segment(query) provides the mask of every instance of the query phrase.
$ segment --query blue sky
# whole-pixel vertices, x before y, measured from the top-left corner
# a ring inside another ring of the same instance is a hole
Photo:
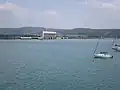
[[[120,28],[120,0],[0,0],[0,27],[14,27],[31,26],[35,27],[36,26],[51,28],[81,28],[85,27],[92,28]]]

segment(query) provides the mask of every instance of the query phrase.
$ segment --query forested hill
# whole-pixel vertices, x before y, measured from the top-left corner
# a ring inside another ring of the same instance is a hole
[[[36,35],[34,34],[38,35],[39,34],[44,30],[52,31],[56,31],[57,33],[61,33],[63,35],[81,35],[96,36],[112,36],[110,37],[116,36],[120,36],[120,29],[96,29],[82,28],[67,29],[61,29],[47,28],[47,29],[43,27],[23,27],[19,28],[0,28],[0,34],[3,35],[1,34],[12,35],[25,35],[23,34],[32,35],[32,34]]]

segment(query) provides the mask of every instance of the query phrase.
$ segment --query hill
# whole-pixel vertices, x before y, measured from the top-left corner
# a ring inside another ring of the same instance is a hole
[[[93,36],[97,36],[112,37],[119,36],[120,38],[120,29],[95,29],[85,28],[81,28],[67,29],[59,29],[49,28],[46,30],[50,31],[56,31],[56,32],[61,34],[64,35],[82,35]],[[47,29],[43,27],[22,27],[20,28],[0,28],[0,35],[4,35],[2,34],[9,35],[23,35],[27,34],[28,35],[38,35],[44,30],[45,30]]]

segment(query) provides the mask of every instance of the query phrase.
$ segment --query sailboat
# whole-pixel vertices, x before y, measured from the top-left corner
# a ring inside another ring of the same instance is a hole
[[[120,52],[120,44],[115,44],[115,39],[113,40],[112,49],[119,52]]]
[[[104,52],[96,53],[97,48],[99,44],[99,43],[98,41],[95,49],[94,52],[94,58],[101,58],[99,59],[106,58],[112,58],[114,57],[107,52]]]

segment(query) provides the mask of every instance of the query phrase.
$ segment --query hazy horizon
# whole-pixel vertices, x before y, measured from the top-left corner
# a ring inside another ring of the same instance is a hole
[[[41,27],[50,28],[65,29],[82,28],[101,29],[120,29],[120,0],[58,0],[60,1],[54,0],[49,1],[47,0],[23,0],[25,1],[17,0],[0,0],[0,28],[11,28],[26,27],[30,26],[31,27]]]
[[[0,26],[0,29],[9,28],[7,29],[12,28],[39,28],[52,29],[120,29],[120,28],[92,28],[82,27],[70,28],[52,28],[40,26],[35,26],[37,27],[31,26],[25,26],[21,27],[3,27],[1,28]]]

